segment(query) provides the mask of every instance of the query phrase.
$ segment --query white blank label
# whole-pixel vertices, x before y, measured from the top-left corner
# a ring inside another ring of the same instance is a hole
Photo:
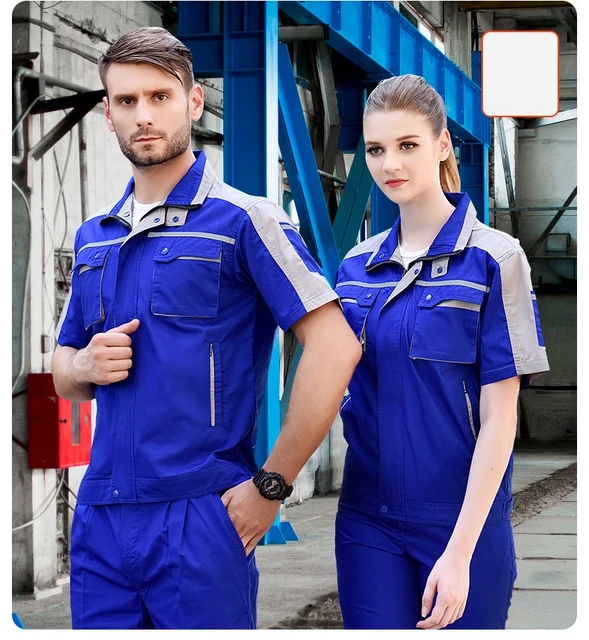
[[[482,110],[487,117],[552,117],[559,112],[559,37],[554,31],[489,31],[484,33],[482,40]]]

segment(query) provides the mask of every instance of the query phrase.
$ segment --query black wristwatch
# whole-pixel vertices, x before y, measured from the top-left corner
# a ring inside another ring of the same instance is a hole
[[[254,484],[258,489],[261,495],[268,500],[282,500],[290,496],[293,490],[293,486],[287,484],[283,476],[276,472],[268,472],[261,468],[252,479]]]

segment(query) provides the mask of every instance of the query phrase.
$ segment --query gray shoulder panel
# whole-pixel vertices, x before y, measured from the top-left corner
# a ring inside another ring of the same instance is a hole
[[[485,251],[498,263],[515,253],[523,251],[522,247],[517,239],[504,232],[491,228],[477,220],[474,225],[470,238],[467,244],[467,248],[474,247]]]
[[[361,242],[353,247],[346,255],[344,259],[350,258],[359,255],[368,253],[371,254],[377,249],[390,232],[390,228]]]
[[[288,238],[281,223],[291,221],[282,208],[265,198],[253,202],[247,211],[254,228],[267,250],[293,287],[306,310],[310,311],[337,297],[322,274],[309,270]]]
[[[228,185],[218,178],[216,178],[208,194],[208,197],[220,199],[224,200],[242,209],[247,210],[257,202],[264,200],[266,200],[266,198],[258,196],[253,196]]]

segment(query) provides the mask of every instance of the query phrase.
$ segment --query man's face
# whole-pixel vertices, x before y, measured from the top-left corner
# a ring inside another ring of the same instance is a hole
[[[113,63],[107,71],[106,78],[108,98],[103,99],[108,128],[116,134],[121,150],[134,166],[147,167],[167,162],[183,154],[191,145],[191,121],[200,118],[203,108],[202,89],[196,85],[188,92],[177,78],[152,65],[140,63]]]

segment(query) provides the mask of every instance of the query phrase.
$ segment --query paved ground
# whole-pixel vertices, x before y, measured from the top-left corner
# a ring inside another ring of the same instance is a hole
[[[513,487],[516,502],[512,516],[518,560],[518,574],[508,624],[509,629],[566,629],[576,621],[576,452],[571,446],[523,447],[516,449]],[[333,545],[333,525],[337,504],[337,493],[314,498],[284,509],[284,519],[291,523],[299,539],[283,545],[260,546],[256,552],[260,576],[258,607],[258,629],[342,629],[341,616],[337,599]],[[69,585],[65,582],[60,592],[43,599],[13,596],[12,609],[19,614],[27,629],[70,629],[69,603]]]

